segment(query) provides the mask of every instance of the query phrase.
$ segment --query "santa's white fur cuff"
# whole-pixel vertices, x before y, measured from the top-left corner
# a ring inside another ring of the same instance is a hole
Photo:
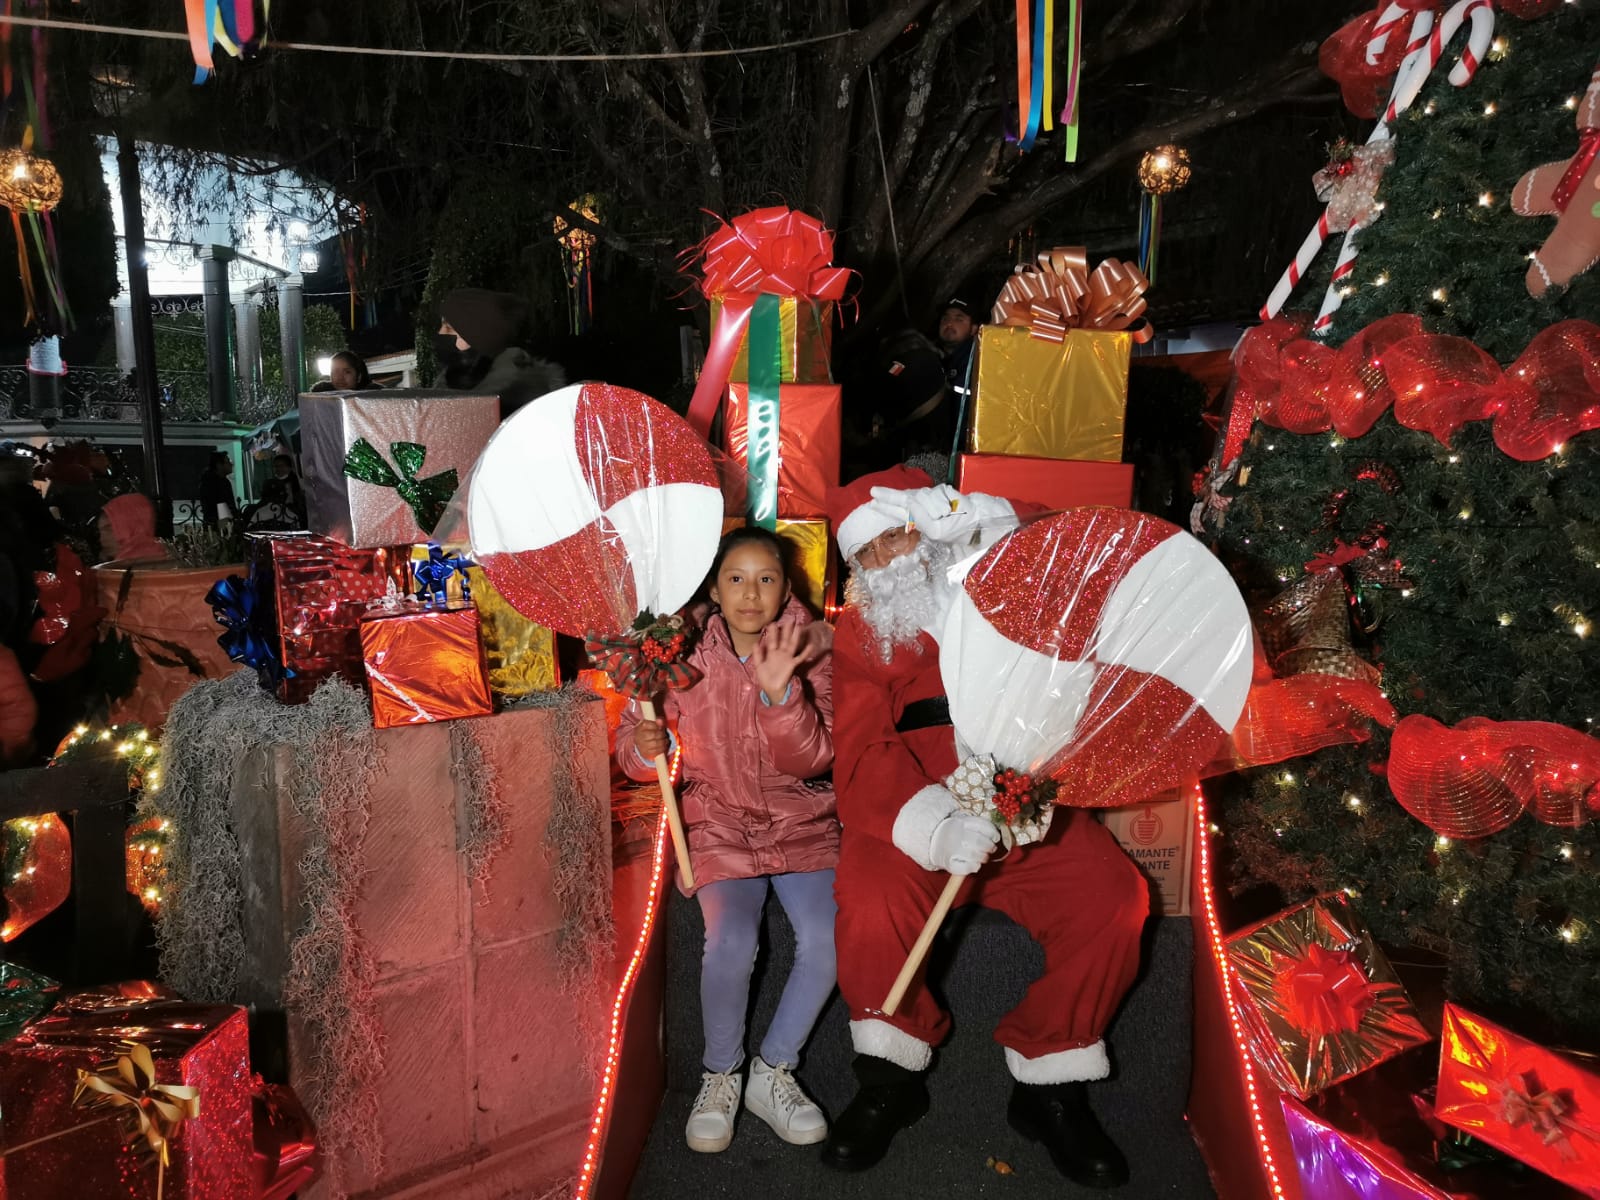
[[[925,870],[937,870],[929,856],[933,833],[943,820],[957,812],[959,807],[953,795],[943,785],[931,784],[919,790],[901,807],[893,825],[892,836],[893,844]]]
[[[1007,1046],[1004,1052],[1008,1069],[1018,1082],[1026,1084],[1050,1084],[1068,1082],[1103,1080],[1109,1076],[1110,1065],[1104,1042],[1100,1040],[1089,1045],[1043,1055],[1036,1058],[1027,1058]]]
[[[909,1071],[925,1071],[931,1063],[932,1047],[927,1043],[882,1020],[867,1019],[848,1023],[853,1047],[857,1053],[887,1060]]]

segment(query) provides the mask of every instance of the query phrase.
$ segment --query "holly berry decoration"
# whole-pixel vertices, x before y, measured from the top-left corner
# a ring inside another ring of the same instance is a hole
[[[994,777],[995,792],[994,805],[999,816],[1009,825],[1019,821],[1035,819],[1043,809],[1052,805],[1058,786],[1050,779],[1035,780],[1032,775],[1007,768],[1000,771]]]
[[[1515,185],[1511,208],[1521,216],[1557,215],[1556,226],[1533,257],[1525,279],[1528,292],[1536,299],[1563,288],[1600,259],[1600,65],[1596,67],[1586,91],[1575,111],[1580,145],[1569,160],[1541,165],[1523,176]]]
[[[684,634],[680,631],[672,633],[663,640],[653,635],[646,635],[642,644],[642,650],[647,660],[653,664],[662,665],[676,662],[681,655],[685,640]]]

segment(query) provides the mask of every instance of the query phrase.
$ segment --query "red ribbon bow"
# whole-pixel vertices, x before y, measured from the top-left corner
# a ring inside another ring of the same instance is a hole
[[[709,430],[757,295],[803,296],[821,300],[842,299],[851,273],[847,268],[831,266],[833,243],[831,234],[817,218],[780,206],[755,210],[733,219],[694,248],[703,261],[702,293],[722,300],[722,309],[688,413],[688,421],[703,437]]]
[[[1570,1118],[1576,1107],[1568,1095],[1559,1091],[1541,1089],[1537,1075],[1531,1071],[1512,1073],[1496,1083],[1501,1097],[1501,1116],[1511,1128],[1526,1124],[1537,1134],[1545,1145],[1555,1147],[1559,1156],[1568,1161],[1576,1161],[1580,1155],[1570,1142],[1569,1131],[1575,1131],[1587,1136],[1587,1131]]]
[[[1332,950],[1313,942],[1301,957],[1292,961],[1278,973],[1277,990],[1289,1019],[1295,1028],[1311,1037],[1324,1037],[1358,1030],[1366,1013],[1377,1002],[1372,985],[1355,951],[1348,947]]]

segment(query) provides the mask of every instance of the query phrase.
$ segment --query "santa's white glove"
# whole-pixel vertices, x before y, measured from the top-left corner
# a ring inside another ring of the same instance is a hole
[[[924,535],[938,542],[955,543],[969,540],[979,525],[979,514],[963,495],[948,484],[939,484],[928,488],[903,490],[875,487],[870,490],[876,507],[898,520],[911,522]]]
[[[959,812],[944,819],[934,830],[928,848],[928,859],[936,868],[958,876],[970,875],[978,871],[993,852],[1000,839],[998,828],[989,819]]]

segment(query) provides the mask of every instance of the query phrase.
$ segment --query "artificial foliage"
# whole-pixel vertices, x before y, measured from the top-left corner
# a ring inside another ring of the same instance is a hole
[[[1542,462],[1515,462],[1495,448],[1487,422],[1468,424],[1446,446],[1385,416],[1363,437],[1347,441],[1332,433],[1296,435],[1258,424],[1241,460],[1248,472],[1226,511],[1218,548],[1258,602],[1301,578],[1317,554],[1381,528],[1409,586],[1355,585],[1350,598],[1357,646],[1382,668],[1382,686],[1400,714],[1423,713],[1451,725],[1469,716],[1556,723],[1592,734],[1600,717],[1600,432],[1580,435]],[[1225,785],[1219,817],[1239,887],[1270,883],[1288,900],[1348,889],[1380,941],[1441,956],[1448,996],[1535,1039],[1600,1050],[1600,820],[1577,829],[1556,828],[1525,817],[1503,833],[1471,842],[1446,841],[1397,806],[1383,774],[1390,741],[1380,728],[1371,741],[1244,773]],[[1464,90],[1447,86],[1442,68],[1398,127],[1397,159],[1378,192],[1386,210],[1363,236],[1352,293],[1336,315],[1332,343],[1390,312],[1416,312],[1431,332],[1468,336],[1505,364],[1547,325],[1566,318],[1600,319],[1600,272],[1582,276],[1563,294],[1535,302],[1525,290],[1526,257],[1548,234],[1549,221],[1516,217],[1506,204],[1510,187],[1528,167],[1570,152],[1574,119],[1565,99],[1583,93],[1600,44],[1600,8],[1584,3],[1527,24],[1501,16],[1503,47]],[[1289,308],[1316,311],[1325,287],[1332,255],[1292,299]]]
[[[1465,39],[1454,42],[1408,111],[1395,122],[1396,158],[1378,188],[1382,217],[1358,236],[1359,256],[1327,339],[1336,345],[1375,319],[1394,312],[1418,313],[1434,333],[1470,336],[1503,363],[1513,360],[1537,331],[1568,317],[1600,317],[1600,271],[1581,274],[1567,291],[1532,301],[1524,284],[1529,258],[1554,228],[1555,217],[1518,217],[1509,206],[1513,188],[1525,172],[1540,164],[1569,157],[1575,146],[1574,112],[1567,103],[1583,95],[1600,51],[1600,5],[1563,3],[1550,14],[1527,23],[1501,12],[1495,34],[1503,49],[1491,52],[1470,84],[1458,89],[1447,82],[1447,70]],[[1323,300],[1339,242],[1333,238],[1288,307],[1315,313]]]

